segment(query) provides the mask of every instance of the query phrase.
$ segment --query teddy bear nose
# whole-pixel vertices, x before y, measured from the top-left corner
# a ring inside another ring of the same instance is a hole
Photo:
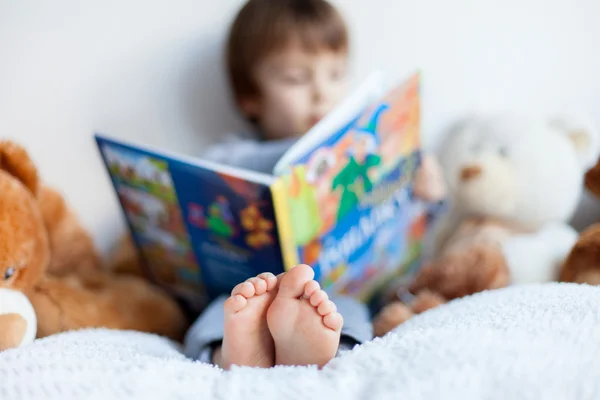
[[[482,171],[481,167],[474,165],[473,166],[469,166],[465,167],[461,170],[460,177],[462,181],[467,181],[472,179],[480,175]]]

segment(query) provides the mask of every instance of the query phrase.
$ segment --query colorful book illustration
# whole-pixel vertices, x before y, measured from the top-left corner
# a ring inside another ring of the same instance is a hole
[[[247,171],[112,139],[98,133],[96,139],[133,237],[148,273],[154,281],[187,299],[209,299],[229,292],[237,283],[262,272],[282,273],[300,262],[314,267],[316,278],[327,291],[353,296],[366,302],[387,282],[395,277],[404,276],[418,266],[426,223],[425,206],[412,196],[412,185],[420,159],[420,77],[418,73],[398,85],[386,86],[380,74],[373,75],[338,107],[293,145],[280,160],[271,175]]]

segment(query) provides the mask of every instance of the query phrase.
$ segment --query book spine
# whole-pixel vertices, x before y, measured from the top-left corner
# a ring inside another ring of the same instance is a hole
[[[271,187],[272,196],[276,222],[283,262],[285,271],[287,271],[299,263],[298,251],[295,244],[289,204],[283,179],[279,178]]]

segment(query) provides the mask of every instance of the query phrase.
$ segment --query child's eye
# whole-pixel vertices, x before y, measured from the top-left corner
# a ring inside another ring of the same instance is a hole
[[[304,78],[300,77],[287,77],[284,79],[287,84],[296,85],[302,85],[306,83],[307,83],[308,80]]]
[[[295,85],[299,85],[307,83],[309,79],[308,75],[304,74],[284,74],[282,77],[284,82],[287,84]]]

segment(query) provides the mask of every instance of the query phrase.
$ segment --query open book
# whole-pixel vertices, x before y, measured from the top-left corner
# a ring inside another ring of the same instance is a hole
[[[340,105],[300,139],[283,155],[271,175],[255,173],[121,141],[96,133],[96,140],[116,191],[132,236],[151,279],[188,300],[214,297],[229,292],[237,283],[263,272],[281,273],[301,262],[314,268],[316,278],[326,291],[346,294],[367,302],[379,288],[393,277],[405,274],[418,264],[426,221],[425,206],[412,198],[412,186],[416,170],[420,162],[420,77],[417,73],[399,84],[386,86],[380,73],[373,75]]]

